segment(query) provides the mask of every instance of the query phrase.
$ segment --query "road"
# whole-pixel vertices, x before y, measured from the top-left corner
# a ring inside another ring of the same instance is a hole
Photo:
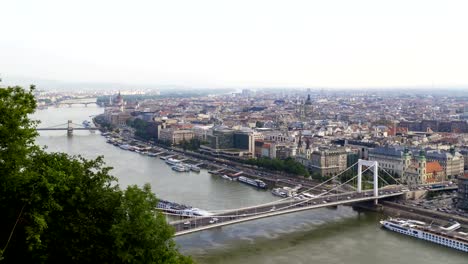
[[[343,201],[355,202],[352,200],[361,199],[372,200],[373,193],[372,189],[361,193],[354,192],[331,195],[305,200],[287,200],[279,202],[250,207],[229,211],[214,215],[205,217],[190,218],[185,220],[175,221],[170,223],[175,229],[176,233],[188,233],[193,229],[194,231],[212,225],[213,227],[216,226],[226,225],[230,223],[242,222],[259,218],[263,215],[277,215],[289,212],[294,209],[312,207],[311,209],[317,207],[333,206],[339,203],[347,203]],[[393,196],[401,194],[401,187],[397,186],[397,187],[388,188],[379,191],[379,195],[388,196]]]

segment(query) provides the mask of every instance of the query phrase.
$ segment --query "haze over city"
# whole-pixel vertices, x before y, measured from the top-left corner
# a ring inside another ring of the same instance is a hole
[[[468,238],[468,1],[464,0],[393,0],[307,0],[235,0],[109,1],[7,0],[0,3],[0,227],[0,263],[57,263],[286,264],[378,264],[467,264]]]
[[[0,36],[0,73],[6,83],[9,78],[17,80],[41,79],[64,82],[117,83],[138,85],[200,87],[313,87],[324,88],[465,87],[468,83],[468,56],[467,1],[394,1],[388,2],[364,0],[350,1],[134,1],[21,1],[2,1],[0,22],[3,26]]]

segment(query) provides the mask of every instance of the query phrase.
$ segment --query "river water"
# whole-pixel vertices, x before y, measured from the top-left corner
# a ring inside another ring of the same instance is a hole
[[[468,263],[468,254],[380,229],[378,222],[383,216],[368,212],[358,213],[349,207],[343,206],[336,209],[319,209],[249,222],[201,232],[175,238],[183,253],[190,255],[199,263],[289,263],[363,263],[401,264],[414,263],[435,264]],[[42,131],[36,141],[40,145],[46,145],[48,151],[58,151],[91,158],[103,155],[107,165],[113,167],[112,174],[117,177],[122,187],[132,184],[141,185],[150,182],[153,190],[159,198],[190,205],[207,210],[217,210],[243,207],[272,201],[278,199],[266,191],[260,191],[236,182],[230,182],[209,174],[204,169],[199,173],[176,173],[160,159],[145,156],[118,148],[105,142],[105,137],[85,131],[74,131],[73,137],[67,137],[66,131]],[[90,120],[92,116],[102,113],[103,109],[93,105],[87,107],[81,106],[51,108],[37,111],[32,117],[42,122],[38,127],[47,127],[66,123],[68,119],[79,124],[84,120]]]

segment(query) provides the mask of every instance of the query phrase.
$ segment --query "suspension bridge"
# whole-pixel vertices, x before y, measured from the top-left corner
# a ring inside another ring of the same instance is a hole
[[[87,126],[80,124],[73,123],[72,120],[68,120],[68,122],[64,124],[61,124],[49,127],[41,128],[36,128],[37,131],[67,131],[67,136],[72,136],[74,130],[85,130],[93,132],[99,129],[96,127]]]
[[[169,223],[175,228],[175,236],[179,236],[214,228],[280,215],[315,209],[326,207],[357,203],[373,201],[376,205],[379,199],[384,199],[402,195],[409,191],[406,187],[384,170],[380,169],[393,179],[397,184],[391,185],[379,175],[378,161],[358,160],[358,161],[337,175],[320,184],[298,193],[299,196],[302,193],[312,191],[334,180],[336,180],[344,173],[357,165],[357,175],[343,183],[337,185],[329,190],[311,198],[297,200],[291,197],[263,204],[242,208],[226,210],[210,211],[210,216],[194,216],[181,220],[174,221]],[[363,175],[368,170],[373,171],[373,188],[369,190],[364,190],[362,185]],[[357,180],[357,186],[354,191],[338,193],[339,188],[355,180]],[[379,179],[388,185],[383,187],[379,187]],[[165,213],[168,215],[181,216],[177,213]],[[367,169],[362,170],[363,166]]]
[[[85,98],[81,99],[72,99],[60,101],[55,104],[58,106],[63,105],[67,105],[70,107],[73,105],[83,105],[86,107],[90,104],[97,104],[97,98]]]

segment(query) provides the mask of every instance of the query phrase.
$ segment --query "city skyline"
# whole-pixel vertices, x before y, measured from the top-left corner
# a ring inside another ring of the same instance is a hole
[[[462,1],[396,1],[386,5],[362,0],[351,3],[340,1],[324,3],[301,1],[286,5],[280,1],[239,2],[227,4],[216,1],[184,1],[165,3],[144,1],[136,5],[112,1],[95,3],[86,0],[74,5],[67,5],[59,1],[36,2],[30,1],[8,1],[4,3],[1,21],[5,26],[0,44],[0,65],[2,77],[15,76],[70,82],[100,83],[107,82],[140,85],[166,85],[213,88],[240,87],[254,88],[265,87],[370,88],[393,87],[466,87],[468,80],[463,70],[468,68],[468,53],[464,47],[468,44],[467,19],[463,12],[468,5]]]

